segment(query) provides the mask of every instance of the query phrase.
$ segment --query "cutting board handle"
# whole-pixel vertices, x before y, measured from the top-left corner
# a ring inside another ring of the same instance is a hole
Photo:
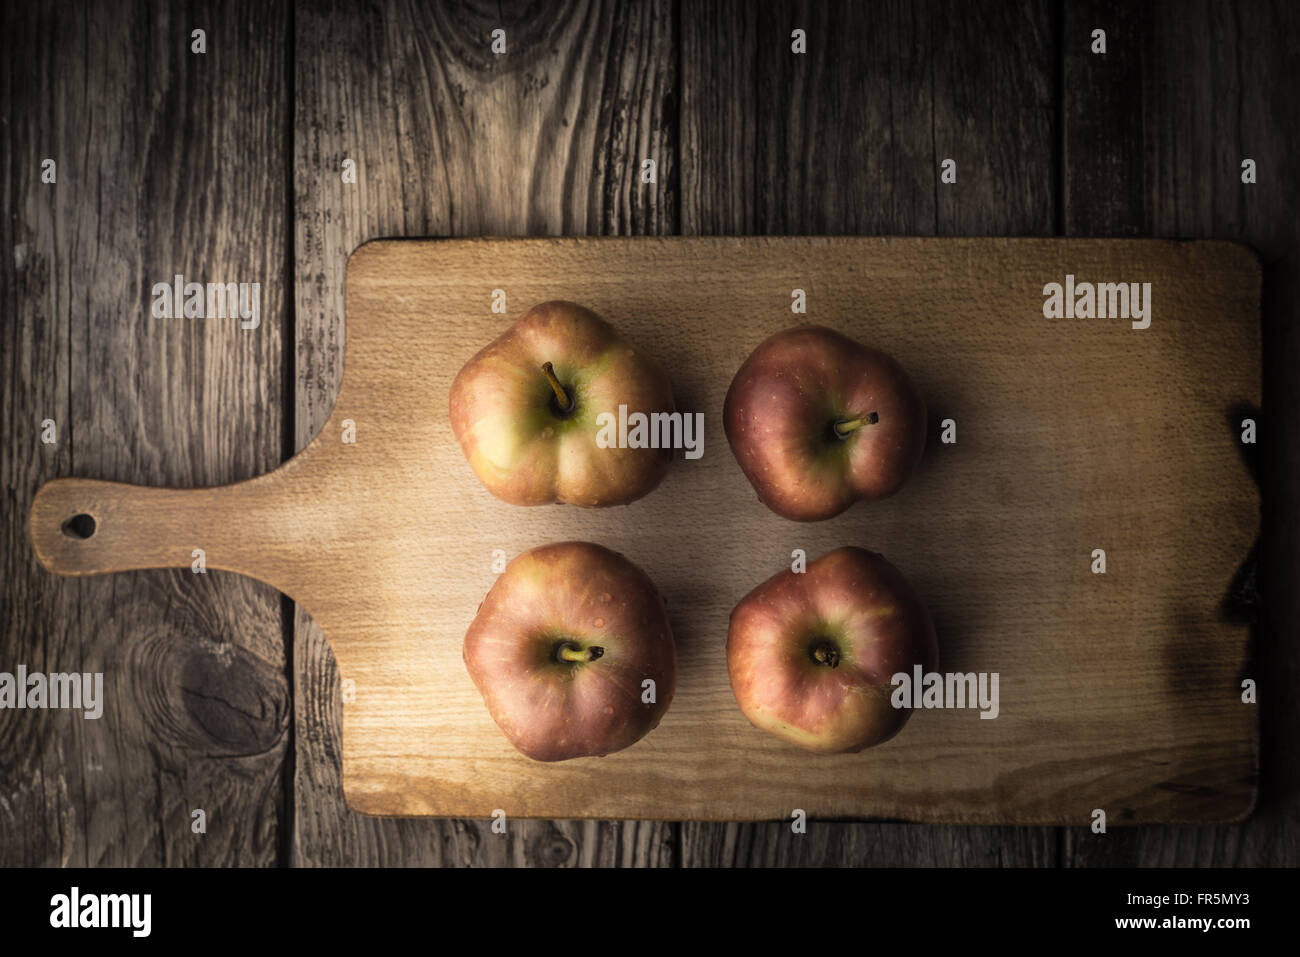
[[[191,567],[202,557],[204,566],[246,572],[250,547],[248,528],[256,523],[255,505],[260,500],[258,479],[226,486],[195,489],[167,489],[80,478],[59,478],[46,483],[36,494],[30,513],[29,534],[37,559],[45,568],[63,575],[82,576],[138,569]]]

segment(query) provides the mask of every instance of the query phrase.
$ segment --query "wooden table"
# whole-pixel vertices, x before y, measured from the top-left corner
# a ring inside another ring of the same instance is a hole
[[[5,178],[0,250],[4,513],[0,528],[0,670],[105,671],[107,708],[98,722],[63,711],[0,711],[0,865],[63,864],[768,864],[1293,865],[1300,861],[1300,714],[1294,696],[1300,674],[1300,517],[1295,496],[1300,285],[1297,175],[1300,12],[1285,3],[1161,4],[1136,9],[1092,2],[755,4],[686,2],[400,5],[249,2],[228,4],[5,4],[0,136]],[[1244,824],[1201,828],[944,828],[886,823],[742,824],[514,821],[503,838],[485,822],[369,819],[346,810],[339,782],[340,685],[331,652],[309,619],[272,589],[229,574],[150,571],[73,581],[38,568],[26,540],[26,511],[40,483],[64,474],[179,487],[222,483],[265,472],[303,445],[327,418],[343,368],[343,264],[354,247],[374,236],[645,234],[1157,235],[1242,240],[1264,260],[1264,407],[1257,471],[1263,492],[1262,540],[1233,600],[1237,614],[1258,614],[1255,660],[1262,721],[1261,806]],[[261,282],[261,324],[152,319],[150,288],[178,273],[193,281]],[[792,29],[807,31],[807,55],[790,53]],[[507,54],[492,54],[490,32],[506,29]],[[956,184],[939,182],[943,160],[956,160]],[[1090,53],[1095,28],[1106,30],[1106,54]],[[1258,182],[1241,183],[1243,159],[1255,160]],[[56,183],[41,182],[44,159],[56,160]],[[206,834],[190,829],[196,808],[206,812]],[[190,52],[199,27],[208,52]],[[58,440],[41,442],[49,418]]]

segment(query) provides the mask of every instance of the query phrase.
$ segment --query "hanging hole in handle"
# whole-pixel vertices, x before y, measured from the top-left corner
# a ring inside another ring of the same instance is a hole
[[[96,523],[92,515],[81,513],[70,517],[62,526],[63,533],[68,537],[78,539],[87,539],[94,535],[96,528]]]

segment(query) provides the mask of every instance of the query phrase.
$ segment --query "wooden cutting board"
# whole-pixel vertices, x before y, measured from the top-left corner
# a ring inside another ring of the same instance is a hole
[[[347,346],[343,384],[330,420],[307,449],[270,474],[229,487],[163,491],[78,479],[49,482],[33,503],[30,529],[37,556],[52,571],[74,575],[191,564],[198,547],[209,565],[266,580],[305,606],[329,636],[345,686],[342,780],[350,807],[368,814],[732,820],[877,817],[953,823],[1088,823],[1099,807],[1110,823],[1228,821],[1247,815],[1256,798],[1258,710],[1240,699],[1249,664],[1247,627],[1224,618],[1223,600],[1259,529],[1259,496],[1242,459],[1239,405],[1260,403],[1259,263],[1246,247],[1213,241],[804,238],[636,238],[369,242],[350,258],[347,277]],[[631,506],[602,510],[504,505],[479,486],[448,427],[448,387],[460,366],[529,306],[556,297],[591,306],[668,367],[680,409],[705,412],[705,455],[676,461],[661,488]],[[723,650],[733,604],[804,549],[810,559],[846,543],[878,549],[903,570],[927,601],[938,626],[942,671],[999,673],[1000,716],[990,721],[974,710],[920,711],[893,742],[854,756],[808,755],[749,726],[732,699]],[[491,720],[460,659],[463,634],[495,577],[494,562],[545,542],[586,539],[620,550],[650,574],[667,598],[680,656],[678,694],[660,727],[632,748],[608,757],[539,765],[513,751]],[[893,353],[910,372],[930,404],[930,444],[919,472],[899,495],[814,525],[785,522],[761,506],[732,457],[721,426],[722,398],[744,356],[770,333],[802,321],[826,324]],[[1044,318],[1044,286],[1070,274],[1080,282],[1151,282],[1151,324],[1143,330],[1122,319]],[[69,517],[86,512],[98,525],[86,540],[62,531]],[[792,315],[792,289],[807,293],[807,315]],[[956,421],[956,444],[939,441],[943,419]],[[1106,574],[1091,572],[1097,548],[1106,550]],[[495,289],[507,294],[506,314],[491,311]]]

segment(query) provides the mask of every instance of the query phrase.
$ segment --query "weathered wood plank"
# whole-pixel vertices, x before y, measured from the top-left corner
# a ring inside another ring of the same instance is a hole
[[[344,343],[343,282],[347,255],[365,239],[387,236],[638,234],[672,232],[676,229],[675,62],[672,9],[667,0],[647,3],[588,2],[540,5],[481,3],[371,6],[304,4],[296,11],[295,258],[298,279],[296,445],[302,448],[328,417],[340,379]],[[303,864],[671,864],[676,835],[675,825],[515,821],[504,838],[479,821],[407,821],[367,818],[347,811],[341,791],[339,678],[333,655],[318,629],[300,609],[295,620],[297,739],[295,863]],[[491,31],[505,29],[506,55],[492,54]],[[656,160],[656,184],[641,183],[643,159]],[[342,181],[343,160],[355,160],[356,184]]]
[[[1067,831],[1066,863],[1078,866],[1292,866],[1300,855],[1300,706],[1294,692],[1300,679],[1300,598],[1293,584],[1300,562],[1300,508],[1294,492],[1300,454],[1288,428],[1300,413],[1300,384],[1294,374],[1300,350],[1300,230],[1296,217],[1300,193],[1291,163],[1300,143],[1300,117],[1293,99],[1300,77],[1300,12],[1293,4],[1240,1],[1225,4],[1166,2],[1132,8],[1096,2],[1066,4],[1064,26],[1065,225],[1068,235],[1142,235],[1239,240],[1254,246],[1264,263],[1263,366],[1265,416],[1258,459],[1263,505],[1258,592],[1249,573],[1230,602],[1225,581],[1226,613],[1246,614],[1258,607],[1254,660],[1248,674],[1259,682],[1261,733],[1261,792],[1257,813],[1238,825],[1202,828],[1156,827],[1096,834],[1080,828]],[[1103,57],[1090,52],[1091,33],[1106,29],[1107,51]],[[1242,160],[1255,159],[1259,180],[1253,185],[1242,184]],[[1235,431],[1240,413],[1212,409]]]
[[[1045,2],[1022,7],[953,3],[835,4],[747,4],[682,4],[682,231],[686,233],[1051,234],[1054,220],[1055,50],[1052,8]],[[788,824],[683,824],[684,865],[780,863],[835,864],[1051,864],[1056,858],[1055,830],[1047,828],[939,828],[890,823],[824,823],[796,836]],[[939,184],[939,164],[948,157],[957,162],[957,184]],[[807,54],[791,53],[791,30],[806,30]]]
[[[3,42],[4,214],[3,218],[5,435],[0,451],[9,499],[2,526],[5,597],[0,665],[55,671],[104,672],[105,707],[98,721],[65,711],[0,711],[0,861],[6,864],[265,865],[277,862],[284,806],[289,708],[281,599],[272,588],[221,574],[140,573],[93,580],[59,581],[38,568],[26,540],[27,507],[40,482],[61,473],[181,487],[226,482],[269,470],[282,456],[282,330],[285,298],[287,95],[284,91],[287,20],[284,9],[260,3],[174,5],[142,3],[8,7]],[[192,281],[260,282],[261,324],[248,332],[235,320],[153,318],[150,289],[179,273]],[[58,422],[59,443],[44,448],[35,435],[45,415]],[[57,184],[40,184],[40,160],[57,160]],[[191,29],[206,29],[207,54],[191,53]],[[206,835],[191,832],[191,811],[206,811]]]
[[[70,304],[67,283],[66,234],[60,243],[58,186],[41,184],[41,162],[56,151],[49,109],[54,102],[58,48],[47,16],[5,12],[5,32],[0,44],[6,64],[25,62],[28,68],[0,70],[0,150],[5,188],[0,228],[0,413],[3,417],[0,470],[6,494],[0,537],[0,668],[12,673],[21,662],[34,670],[81,667],[64,649],[75,648],[79,637],[65,614],[76,602],[76,583],[50,575],[35,562],[28,540],[26,517],[33,497],[44,480],[70,472],[72,458],[68,432]],[[70,746],[75,724],[84,720],[65,711],[0,711],[0,865],[19,866],[66,863],[84,853],[73,833],[80,819],[79,766],[60,773],[56,764],[60,749]],[[46,445],[41,438],[45,420],[53,420],[56,441]]]

